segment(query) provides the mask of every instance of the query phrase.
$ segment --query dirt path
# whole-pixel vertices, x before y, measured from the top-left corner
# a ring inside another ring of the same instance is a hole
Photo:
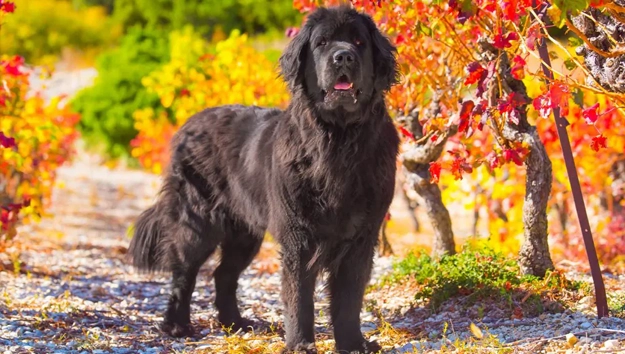
[[[126,230],[143,208],[151,203],[158,184],[158,177],[143,172],[121,169],[113,170],[100,166],[97,160],[81,153],[82,159],[60,170],[58,186],[55,191],[51,215],[37,225],[23,228],[19,271],[0,271],[0,282],[3,286],[0,302],[0,348],[10,353],[92,353],[247,352],[251,348],[262,348],[271,354],[281,346],[281,304],[279,300],[279,279],[275,247],[267,242],[258,258],[244,274],[240,282],[240,301],[245,316],[275,324],[275,331],[261,336],[226,336],[216,323],[213,302],[214,290],[210,277],[216,261],[206,264],[199,277],[193,303],[193,323],[197,331],[195,338],[174,340],[164,336],[156,329],[165,306],[169,287],[167,277],[136,274],[128,264],[125,254],[129,239]],[[413,304],[411,290],[401,287],[372,292],[367,295],[367,308],[362,314],[364,331],[385,345],[385,352],[413,352],[414,348],[436,351],[442,347],[453,348],[454,340],[470,340],[469,323],[474,320],[504,343],[531,338],[562,336],[570,332],[586,333],[585,345],[589,348],[604,348],[606,344],[619,346],[625,332],[607,332],[598,329],[625,331],[625,322],[619,319],[596,320],[591,314],[592,306],[581,303],[579,310],[556,314],[547,314],[533,319],[513,320],[505,317],[498,308],[486,309],[480,323],[476,319],[476,306],[458,306],[459,302],[452,302],[437,314],[432,314],[421,304]],[[327,298],[319,287],[317,294],[317,329],[320,348],[331,348],[330,331],[327,320]],[[388,270],[392,261],[388,258],[378,258],[374,278],[378,278]],[[447,322],[454,330],[447,337],[441,333]],[[565,339],[561,337],[550,341],[559,344]],[[384,323],[373,313],[383,313]]]

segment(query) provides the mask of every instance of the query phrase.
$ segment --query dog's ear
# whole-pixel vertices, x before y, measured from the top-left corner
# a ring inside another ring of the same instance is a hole
[[[289,43],[281,56],[279,60],[281,75],[287,83],[290,90],[293,91],[297,85],[303,84],[305,57],[309,44],[311,33],[311,25],[307,23],[302,26],[300,30]]]
[[[395,84],[399,81],[399,74],[396,57],[396,49],[387,37],[384,36],[379,30],[371,17],[365,15],[366,21],[365,21],[371,37],[375,76],[374,86],[377,91],[381,92],[390,90],[391,86]]]

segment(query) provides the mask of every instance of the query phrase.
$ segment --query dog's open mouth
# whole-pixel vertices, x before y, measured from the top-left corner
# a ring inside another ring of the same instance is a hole
[[[325,99],[326,101],[331,100],[350,98],[354,100],[355,104],[358,100],[358,96],[361,91],[355,88],[353,83],[347,75],[340,75],[337,79],[333,87],[328,90],[324,90]]]
[[[334,86],[334,90],[341,91],[348,91],[353,90],[353,84],[346,75],[341,75]]]

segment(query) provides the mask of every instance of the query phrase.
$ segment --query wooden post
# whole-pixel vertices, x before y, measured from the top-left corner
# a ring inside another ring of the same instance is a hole
[[[594,284],[598,318],[609,316],[605,288],[592,235],[579,180],[566,127],[570,124],[565,117],[561,117],[559,107],[553,108],[553,113],[560,142],[576,210],[582,234]],[[554,79],[554,75],[551,69],[551,64],[548,50],[546,40],[541,39],[538,49],[543,72],[548,79],[552,81]],[[545,3],[538,13],[543,23],[547,23],[548,19],[546,12],[549,3]],[[542,31],[547,31],[544,27]],[[536,6],[536,0],[533,5]]]

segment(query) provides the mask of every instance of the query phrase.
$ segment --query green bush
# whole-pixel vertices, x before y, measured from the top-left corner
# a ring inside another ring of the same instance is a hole
[[[157,112],[163,109],[156,94],[148,92],[141,82],[142,78],[163,64],[169,61],[170,52],[168,35],[158,30],[133,27],[122,39],[120,47],[103,54],[98,58],[96,66],[98,75],[93,86],[79,92],[72,102],[72,107],[82,115],[79,128],[89,146],[99,148],[112,158],[125,157],[129,155],[129,142],[136,136],[137,132],[134,127],[133,112],[142,108],[153,107]]]
[[[68,0],[15,0],[16,7],[15,12],[12,16],[7,17],[2,25],[2,37],[0,41],[0,52],[19,55],[24,57],[28,63],[39,64],[53,64],[63,49],[67,47],[74,48],[82,51],[100,49],[116,41],[121,34],[121,27],[117,26],[107,17],[105,9],[101,7],[76,7]]]
[[[302,17],[293,7],[292,0],[151,0],[115,0],[112,16],[126,27],[136,25],[162,29],[168,31],[182,28],[187,25],[191,25],[200,33],[205,36],[210,36],[218,27],[225,33],[229,33],[236,28],[250,34],[279,31],[283,31],[286,27],[298,24]]]
[[[465,295],[474,300],[486,298],[503,299],[510,303],[514,295],[522,297],[529,292],[532,300],[540,302],[540,293],[547,291],[554,293],[560,293],[565,290],[577,290],[583,287],[582,283],[568,280],[563,274],[557,271],[548,273],[546,280],[541,280],[536,277],[522,275],[516,260],[508,258],[502,254],[484,246],[471,246],[466,248],[461,252],[452,256],[443,256],[439,261],[422,252],[413,252],[395,264],[393,272],[382,280],[382,284],[405,282],[408,278],[416,284],[415,293],[415,299],[427,299],[433,309],[438,309],[446,300],[459,295]]]

